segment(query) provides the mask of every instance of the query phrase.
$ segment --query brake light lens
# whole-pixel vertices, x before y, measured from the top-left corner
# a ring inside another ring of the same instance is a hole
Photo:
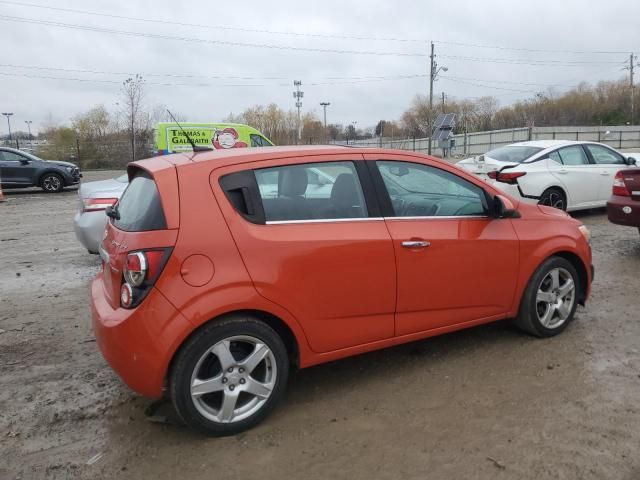
[[[622,172],[617,172],[614,178],[612,190],[612,195],[623,196],[631,196],[631,195],[624,181]]]
[[[123,271],[123,282],[121,288],[121,306],[124,308],[133,308],[140,304],[144,299],[158,279],[171,253],[172,248],[160,248],[147,250],[133,251],[128,253]]]
[[[524,172],[506,172],[492,171],[487,173],[488,177],[499,182],[504,183],[510,184],[514,185],[517,184],[517,179],[527,174]]]
[[[116,198],[87,198],[82,200],[83,206],[83,212],[95,211],[99,211],[104,210],[108,207],[113,205],[119,200]]]

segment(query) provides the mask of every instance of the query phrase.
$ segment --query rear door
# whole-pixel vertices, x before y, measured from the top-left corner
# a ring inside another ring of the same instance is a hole
[[[33,180],[32,178],[35,172],[35,168],[32,164],[32,160],[27,157],[14,152],[6,151],[0,151],[0,177],[3,184],[12,185],[33,185]]]
[[[600,191],[604,169],[598,165],[591,163],[587,154],[582,145],[573,145],[563,147],[549,154],[549,158],[553,161],[548,162],[549,170],[566,192],[568,196],[567,203],[569,207],[595,205],[600,197]]]
[[[394,335],[395,286],[396,274],[394,253],[390,235],[380,214],[370,181],[361,155],[345,154],[338,156],[318,156],[250,163],[213,170],[211,183],[248,271],[257,290],[262,296],[290,311],[302,325],[312,349],[317,352],[326,352],[389,338]]]
[[[414,159],[399,155],[385,155],[383,159],[375,155],[364,155],[368,159],[377,161],[372,166],[376,188],[382,194],[381,207],[393,241],[397,265],[397,298],[396,335],[410,334],[475,320],[503,316],[513,304],[519,262],[519,242],[510,219],[491,219],[487,214],[487,200],[481,187],[460,176],[433,165],[418,163]]]
[[[599,194],[597,199],[603,206],[611,194],[614,176],[617,172],[628,167],[624,157],[616,151],[602,145],[590,144],[585,144],[585,147],[591,159],[601,170]]]

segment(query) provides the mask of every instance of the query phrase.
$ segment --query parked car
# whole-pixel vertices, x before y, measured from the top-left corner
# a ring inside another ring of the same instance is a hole
[[[640,154],[631,153],[623,154],[602,143],[558,140],[543,140],[517,143],[495,149],[485,154],[457,162],[458,166],[482,177],[505,192],[526,202],[543,204],[568,211],[601,207],[605,205],[610,194],[613,178],[618,171],[636,163],[636,158],[640,159]]]
[[[106,209],[110,219],[99,251],[104,265],[91,286],[91,308],[97,344],[108,362],[133,390],[150,397],[169,396],[184,423],[207,434],[224,435],[243,431],[264,419],[282,397],[291,370],[511,317],[521,329],[540,337],[554,336],[568,327],[577,307],[588,299],[593,272],[588,228],[565,213],[549,207],[525,204],[478,178],[443,161],[414,152],[344,147],[276,147],[235,152],[203,152],[190,156],[158,157],[129,164],[128,172],[131,182],[117,204]],[[334,179],[325,193],[306,198],[310,180],[319,171]]]
[[[105,213],[106,208],[116,203],[128,185],[128,177],[126,173],[116,178],[99,181],[83,182],[78,189],[79,209],[74,218],[74,231],[79,242],[87,249],[89,253],[98,254],[98,249],[104,233],[107,220]]]
[[[634,227],[637,227],[640,233],[640,168],[636,168],[618,171],[615,176],[611,196],[607,203],[607,212],[609,221],[616,224]]]
[[[76,185],[80,182],[81,174],[79,169],[75,164],[67,162],[42,160],[34,155],[20,150],[6,147],[0,147],[0,180],[2,189],[39,187],[48,193],[58,193],[68,186]]]

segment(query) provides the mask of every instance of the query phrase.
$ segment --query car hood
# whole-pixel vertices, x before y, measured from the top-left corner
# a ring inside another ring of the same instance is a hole
[[[80,197],[85,198],[119,198],[122,194],[128,185],[128,183],[119,182],[115,179],[104,180],[82,183],[79,190]]]
[[[44,162],[53,164],[64,167],[70,167],[77,168],[77,166],[75,164],[68,162],[53,160],[43,160]]]
[[[504,162],[482,155],[477,156],[464,159],[456,163],[456,166],[475,174],[485,173],[497,170],[505,166],[518,165],[518,162]]]

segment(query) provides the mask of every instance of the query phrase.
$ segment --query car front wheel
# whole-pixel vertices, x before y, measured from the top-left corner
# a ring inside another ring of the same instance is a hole
[[[579,278],[575,269],[571,263],[562,257],[550,257],[534,273],[525,290],[518,315],[515,321],[517,326],[528,333],[540,337],[550,337],[563,331],[573,318],[577,306],[579,287]]]
[[[206,434],[217,436],[232,435],[253,427],[265,418],[284,394],[289,370],[289,362],[286,348],[277,333],[266,324],[255,318],[234,316],[206,325],[185,343],[178,354],[170,375],[170,394],[176,410],[183,421],[189,426]]]
[[[61,176],[55,173],[46,173],[41,180],[41,187],[45,192],[50,193],[57,193],[61,191],[64,187],[64,182]]]

